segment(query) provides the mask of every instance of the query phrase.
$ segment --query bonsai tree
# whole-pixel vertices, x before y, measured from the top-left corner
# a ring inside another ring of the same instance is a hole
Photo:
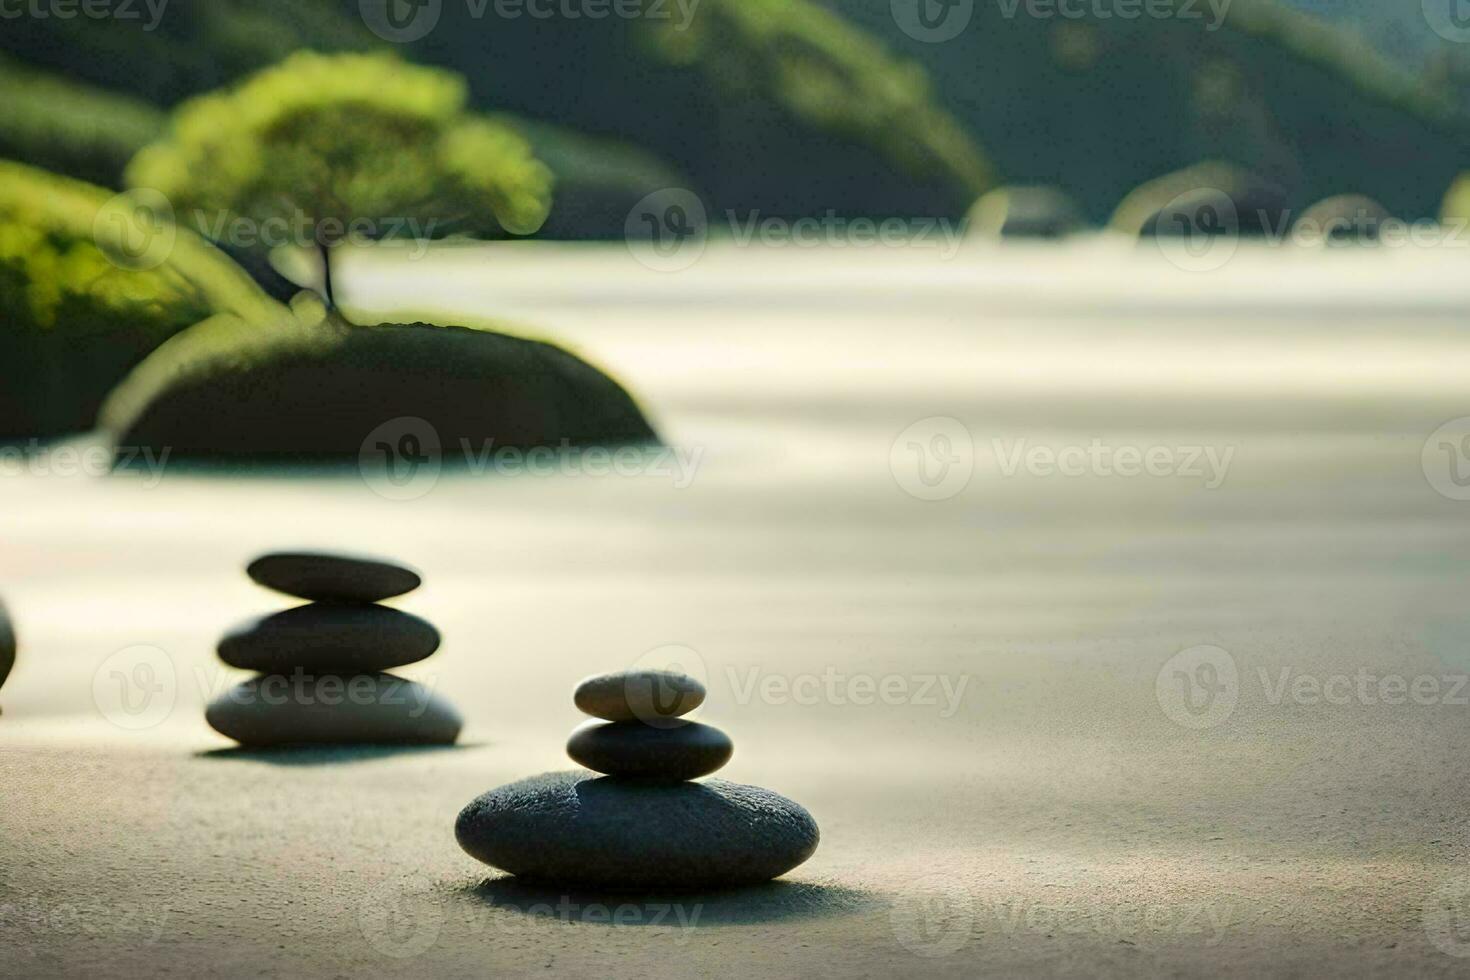
[[[331,251],[350,238],[439,238],[454,234],[488,237],[533,234],[547,218],[551,203],[552,173],[533,154],[527,141],[504,122],[466,114],[464,81],[454,73],[410,65],[388,54],[320,54],[302,51],[226,90],[187,102],[176,113],[167,135],[141,150],[124,175],[129,186],[161,193],[179,221],[233,249],[260,253],[287,236],[292,244],[309,244],[321,253],[320,293],[334,307]],[[248,229],[248,241],[235,234]]]
[[[212,314],[226,311],[253,321],[280,309],[238,268],[215,248],[175,228],[138,228],[135,203],[103,189],[0,160],[0,363],[7,372],[0,390],[0,439],[49,437],[89,429],[107,392],[125,373],[170,336]]]
[[[524,447],[643,443],[657,438],[634,400],[615,380],[561,349],[494,329],[423,323],[352,325],[335,308],[332,253],[356,236],[438,238],[452,233],[486,237],[536,232],[551,207],[551,173],[510,122],[465,113],[463,80],[452,73],[409,65],[389,55],[301,53],[222,92],[202,97],[179,108],[165,137],[141,150],[125,174],[136,195],[154,197],[177,220],[243,253],[269,252],[280,234],[309,234],[312,255],[320,255],[319,300],[305,292],[261,315],[227,308],[169,339],[116,386],[99,415],[121,446],[168,448],[175,459],[356,460],[365,474],[379,465],[397,473],[397,447],[408,439],[437,461],[441,446],[484,445]],[[425,432],[396,431],[406,418]]]

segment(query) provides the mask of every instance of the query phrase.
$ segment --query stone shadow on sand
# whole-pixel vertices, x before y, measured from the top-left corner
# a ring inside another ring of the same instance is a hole
[[[836,917],[880,910],[890,904],[882,895],[854,888],[807,882],[779,880],[725,889],[675,890],[616,890],[561,886],[508,875],[481,881],[464,889],[464,893],[489,907],[576,924],[634,926],[670,929],[739,925]]]
[[[196,758],[215,760],[248,761],[284,766],[312,766],[350,764],[377,760],[400,755],[418,755],[465,750],[481,747],[479,743],[459,743],[454,745],[431,744],[418,745],[412,744],[308,745],[261,748],[231,747],[199,751],[194,754]]]

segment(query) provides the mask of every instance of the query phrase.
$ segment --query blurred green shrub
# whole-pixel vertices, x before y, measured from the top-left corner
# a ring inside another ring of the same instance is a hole
[[[380,43],[360,18],[357,0],[192,0],[151,6],[140,1],[129,5],[137,14],[134,18],[81,16],[13,17],[4,19],[0,35],[0,50],[72,81],[133,94],[162,107],[169,107],[189,96],[214,89],[302,49],[325,51],[362,50]]]
[[[203,318],[223,292],[201,283],[167,262],[150,269],[131,269],[99,245],[93,234],[109,195],[107,191],[0,160],[0,360],[5,379],[0,385],[0,439],[42,438],[91,428],[103,396],[130,368],[171,335]]]
[[[165,125],[166,113],[147,102],[113,92],[82,85],[28,67],[0,55],[0,144],[0,156],[24,160],[30,164],[99,184],[115,186],[127,162],[144,145],[157,137]]]
[[[989,161],[959,123],[935,101],[926,72],[919,64],[893,58],[878,40],[833,11],[806,0],[704,0],[687,25],[668,20],[649,20],[656,50],[667,63],[699,67],[718,89],[772,100],[807,125],[877,147],[892,161],[913,174],[943,178],[972,199],[991,187],[993,178]]]
[[[1470,220],[1470,172],[1465,172],[1456,177],[1446,192],[1440,210],[1439,219],[1447,225],[1457,224],[1462,225]]]
[[[503,122],[466,114],[464,81],[454,73],[410,65],[392,56],[300,52],[229,89],[187,102],[176,113],[167,136],[142,150],[125,172],[128,185],[162,192],[182,224],[232,246],[312,245],[324,252],[357,233],[367,238],[440,238],[454,233],[489,237],[536,232],[551,206],[552,173],[532,152],[526,140]],[[234,240],[242,226],[250,241]]]

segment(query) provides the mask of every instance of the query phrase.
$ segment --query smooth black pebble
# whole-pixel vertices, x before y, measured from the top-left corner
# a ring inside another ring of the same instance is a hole
[[[721,729],[696,722],[684,722],[675,727],[654,727],[635,722],[589,722],[575,729],[566,746],[568,755],[577,763],[595,771],[611,775],[672,780],[693,779],[716,771],[727,763],[733,753],[733,743]]]
[[[206,720],[216,731],[248,747],[324,744],[453,744],[463,724],[457,711],[427,687],[389,674],[303,676],[298,675],[262,675],[248,679],[218,697],[206,708]]]
[[[457,841],[474,858],[509,873],[551,882],[604,887],[657,888],[713,888],[755,883],[777,877],[805,861],[816,849],[820,833],[811,815],[799,804],[766,789],[714,779],[703,782],[653,783],[570,771],[545,774],[496,788],[475,799],[460,812],[455,829]]]
[[[226,634],[217,646],[220,658],[232,667],[285,674],[299,668],[308,673],[333,672],[371,672],[416,662],[433,654],[440,644],[440,633],[428,622],[411,614],[384,606],[313,603],[243,622]]]
[[[302,598],[315,601],[374,602],[404,594],[419,587],[422,579],[417,572],[403,565],[377,558],[325,552],[278,552],[264,555],[251,562],[247,568],[248,576],[260,585]]]

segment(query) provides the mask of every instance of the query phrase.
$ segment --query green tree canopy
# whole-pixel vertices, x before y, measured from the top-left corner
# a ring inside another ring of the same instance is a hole
[[[249,248],[276,245],[284,234],[294,243],[329,248],[350,236],[436,238],[458,233],[482,237],[532,233],[540,227],[550,210],[552,175],[522,136],[504,122],[465,113],[465,82],[454,73],[411,65],[387,54],[320,54],[303,51],[233,87],[189,101],[176,110],[168,135],[143,149],[127,168],[127,185],[162,192],[179,221],[214,239]],[[229,242],[239,219],[250,223],[251,241]]]

